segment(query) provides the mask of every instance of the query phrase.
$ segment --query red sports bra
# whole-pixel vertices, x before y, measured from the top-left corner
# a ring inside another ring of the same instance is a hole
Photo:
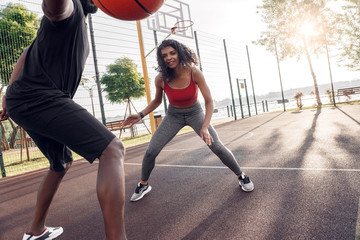
[[[184,88],[172,88],[165,80],[164,83],[164,90],[171,105],[178,106],[187,106],[191,104],[197,100],[198,92],[198,87],[195,83],[192,76],[192,71],[191,74],[191,78],[190,82],[188,86]]]

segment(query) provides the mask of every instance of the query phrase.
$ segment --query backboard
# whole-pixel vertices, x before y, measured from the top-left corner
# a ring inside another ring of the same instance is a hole
[[[187,20],[191,21],[191,17],[189,4],[184,3],[179,0],[165,0],[165,2],[161,8],[157,12],[151,16],[147,18],[147,25],[149,30],[154,30],[158,32],[161,32],[170,34],[172,29],[177,22],[179,25],[179,27],[185,27],[181,25],[185,25],[189,22]],[[176,32],[176,36],[181,36],[193,39],[194,37],[193,29],[191,25],[186,31]]]

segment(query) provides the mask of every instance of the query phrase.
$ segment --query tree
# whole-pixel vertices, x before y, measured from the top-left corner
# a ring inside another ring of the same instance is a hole
[[[136,99],[144,96],[145,94],[144,78],[137,71],[137,66],[131,59],[126,57],[123,57],[116,60],[114,64],[107,65],[107,73],[103,75],[101,79],[101,83],[105,85],[104,91],[105,91],[109,94],[105,97],[112,103],[119,103],[126,102],[132,98]]]
[[[296,99],[298,108],[301,110],[303,106],[302,101],[303,93],[300,91],[296,93],[294,97]]]
[[[107,65],[107,73],[103,75],[101,79],[101,83],[105,85],[104,91],[108,93],[106,97],[111,103],[118,103],[127,102],[127,109],[129,109],[129,116],[131,113],[131,98],[137,99],[145,96],[145,92],[144,79],[141,74],[137,72],[137,66],[131,59],[126,57],[123,57],[116,60],[114,64]],[[132,136],[134,136],[133,131],[131,128]],[[126,117],[126,110],[125,115]]]
[[[29,12],[22,4],[17,4],[9,3],[5,9],[0,12],[0,34],[1,38],[0,43],[0,79],[3,86],[8,84],[13,68],[18,59],[25,48],[30,45],[30,44],[36,36],[36,32],[39,26],[39,22],[35,13]]]
[[[331,105],[332,103],[333,105],[333,95],[331,90],[329,88],[327,91],[326,89],[326,93],[329,97]]]
[[[343,65],[353,70],[358,71],[360,70],[360,16],[360,0],[344,0],[346,4],[342,7],[343,11],[337,14],[336,22],[338,29],[338,37],[340,48],[342,60]],[[344,59],[349,60],[345,62]]]
[[[267,24],[267,30],[261,33],[260,39],[254,42],[265,47],[268,51],[275,52],[275,40],[279,47],[279,58],[282,60],[288,57],[296,57],[298,61],[303,54],[306,56],[314,83],[316,99],[318,105],[322,105],[320,98],[317,81],[311,60],[311,56],[321,54],[325,49],[324,32],[329,37],[334,35],[335,29],[331,27],[328,21],[328,17],[332,12],[326,6],[327,1],[323,0],[263,0],[263,5],[257,8],[261,9],[263,21]]]
[[[14,66],[24,49],[32,42],[36,35],[36,31],[39,25],[36,14],[29,12],[22,4],[17,4],[9,3],[6,8],[0,11],[0,76],[1,85],[0,92],[1,94],[4,86],[8,85],[11,74]],[[9,118],[9,121],[13,129],[13,133],[11,138],[10,145],[9,144],[6,137],[4,124],[0,124],[2,133],[1,144],[3,150],[7,150],[11,147],[14,147],[15,141],[19,128],[15,126]]]

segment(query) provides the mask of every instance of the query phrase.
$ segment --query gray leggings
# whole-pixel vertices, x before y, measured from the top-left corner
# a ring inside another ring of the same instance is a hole
[[[142,166],[142,173],[141,180],[146,181],[148,180],[155,165],[155,159],[163,148],[183,127],[187,125],[193,128],[195,132],[199,135],[204,119],[204,113],[199,102],[193,106],[188,108],[176,108],[170,104],[166,115],[152,137],[143,159]],[[221,160],[224,164],[232,170],[236,175],[240,175],[242,172],[234,156],[230,150],[224,146],[218,137],[214,128],[210,125],[208,130],[214,141],[209,147]]]

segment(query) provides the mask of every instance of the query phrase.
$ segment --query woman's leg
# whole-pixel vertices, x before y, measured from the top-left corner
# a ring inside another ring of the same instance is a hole
[[[146,184],[155,165],[155,159],[160,152],[166,144],[174,138],[174,137],[185,125],[184,121],[172,114],[167,114],[162,121],[153,135],[143,158],[142,166],[141,183]]]
[[[210,146],[207,146],[212,150],[211,151],[217,155],[223,163],[225,165],[231,170],[238,176],[239,176],[243,173],[242,172],[239,165],[231,151],[227,148],[224,145],[219,138],[214,128],[210,125],[208,129],[210,134],[212,137],[214,141]],[[188,116],[186,120],[188,125],[192,127],[196,133],[200,136],[200,132],[202,125],[204,121],[204,115],[203,111],[198,109],[198,110],[194,112],[195,113],[190,116]]]
[[[208,130],[214,141],[209,147],[220,159],[224,164],[228,167],[239,177],[242,173],[240,169],[240,167],[233,154],[228,148],[224,146],[224,145],[219,138],[215,129],[210,125]],[[201,130],[199,130],[198,135],[200,131]]]

